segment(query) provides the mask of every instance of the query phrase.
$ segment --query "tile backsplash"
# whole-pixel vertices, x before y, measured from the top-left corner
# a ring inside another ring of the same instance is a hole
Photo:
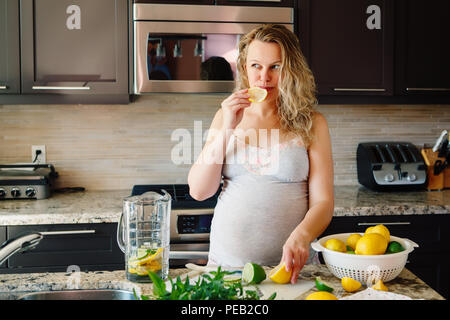
[[[180,137],[184,134],[192,137],[191,146],[192,155],[186,160],[194,160],[201,148],[201,136],[208,128],[215,113],[226,95],[212,94],[153,94],[139,97],[129,105],[0,105],[0,164],[7,164],[31,161],[31,145],[46,145],[47,162],[53,164],[58,172],[57,187],[84,187],[90,190],[130,189],[135,184],[160,183],[186,183],[190,164],[176,164],[171,159],[178,159],[181,146]],[[424,143],[433,144],[443,129],[450,129],[450,105],[319,105],[318,110],[324,114],[328,121],[332,142],[336,185],[357,185],[355,152],[358,142],[383,140],[406,141],[422,147]]]

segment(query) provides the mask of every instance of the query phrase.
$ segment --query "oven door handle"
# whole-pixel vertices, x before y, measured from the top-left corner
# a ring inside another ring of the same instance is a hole
[[[172,259],[208,259],[208,251],[170,251],[169,254],[169,258]]]

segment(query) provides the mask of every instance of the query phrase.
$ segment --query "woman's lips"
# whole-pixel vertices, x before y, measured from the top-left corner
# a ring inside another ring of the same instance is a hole
[[[259,86],[259,87],[268,91],[268,92],[272,90],[274,88],[272,87]]]

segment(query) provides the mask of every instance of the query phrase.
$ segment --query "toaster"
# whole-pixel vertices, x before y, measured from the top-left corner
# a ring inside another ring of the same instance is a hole
[[[357,170],[358,182],[369,189],[377,191],[412,191],[425,189],[427,181],[427,168],[423,158],[418,149],[413,144],[406,142],[366,142],[358,144],[357,151]]]

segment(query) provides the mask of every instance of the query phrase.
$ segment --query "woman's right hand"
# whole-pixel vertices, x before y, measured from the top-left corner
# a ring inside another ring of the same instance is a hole
[[[242,119],[244,113],[244,109],[250,106],[251,102],[248,100],[250,96],[247,94],[248,89],[243,89],[232,94],[222,102],[221,106],[223,114],[223,129],[235,129]]]

